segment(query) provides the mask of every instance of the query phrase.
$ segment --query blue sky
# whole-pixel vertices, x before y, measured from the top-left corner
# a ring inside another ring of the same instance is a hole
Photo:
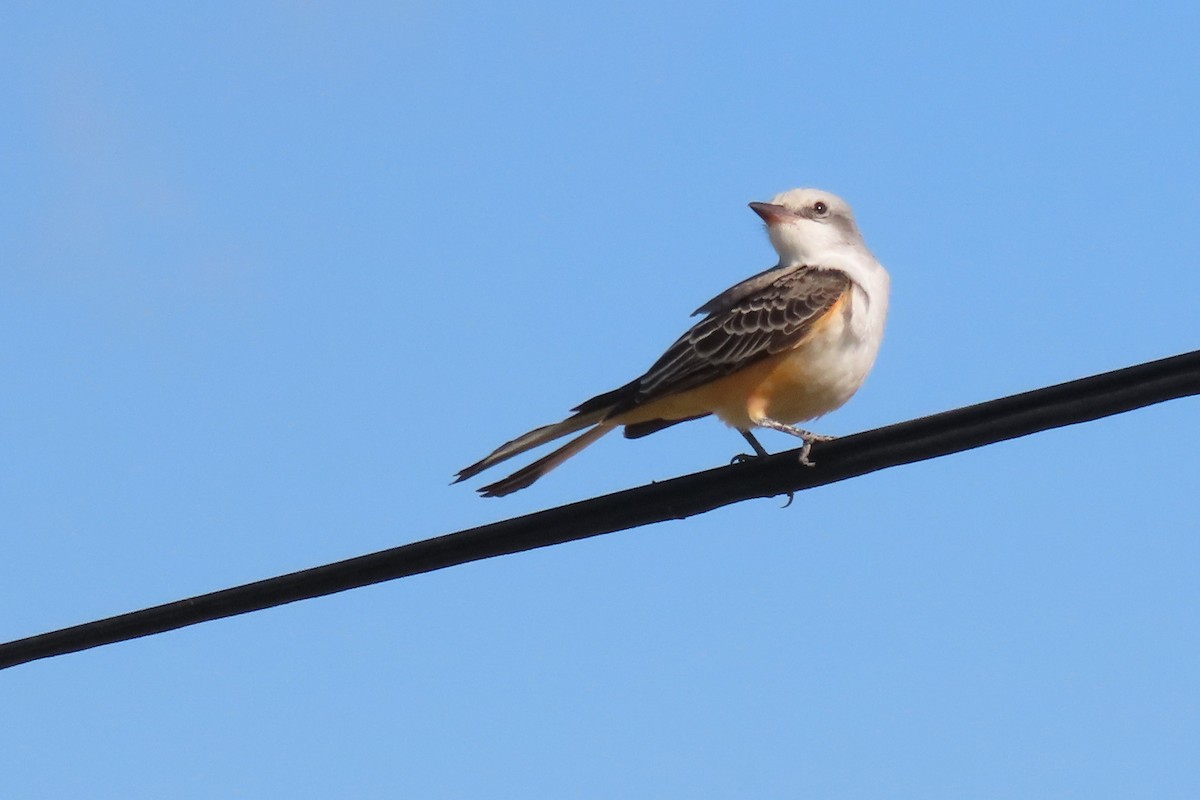
[[[952,10],[939,4],[358,4],[277,3],[12,5],[1,29],[0,210],[0,640],[13,639],[726,463],[742,440],[709,420],[634,442],[609,437],[528,491],[490,502],[448,479],[494,446],[641,372],[688,324],[692,308],[773,260],[758,219],[744,205],[800,184],[832,189],[853,203],[869,244],[893,274],[892,314],[880,363],[860,395],[814,428],[851,432],[1196,348],[1200,268],[1194,235],[1200,210],[1200,12],[1188,4],[1130,7],[1038,2]],[[1195,797],[1200,791],[1200,655],[1195,401],[1183,401],[805,492],[785,511],[777,500],[749,502],[693,519],[467,566],[16,668],[1,674],[0,793],[7,797],[1023,797]]]

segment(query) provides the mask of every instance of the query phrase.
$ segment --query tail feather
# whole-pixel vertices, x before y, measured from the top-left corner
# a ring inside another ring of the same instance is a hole
[[[677,419],[658,419],[625,425],[624,437],[628,439],[637,439],[681,423],[690,421],[708,416],[708,413]]]
[[[495,465],[541,445],[599,423],[608,409],[600,409],[574,415],[558,423],[537,428],[502,445],[486,457],[458,472],[454,484],[466,480]]]
[[[616,389],[593,397],[571,410],[585,414],[599,411],[610,412],[617,407],[629,403],[636,395],[636,391],[640,384],[640,378]]]
[[[600,423],[551,453],[503,479],[478,490],[483,497],[501,497],[529,486],[541,477],[610,431],[613,425]]]

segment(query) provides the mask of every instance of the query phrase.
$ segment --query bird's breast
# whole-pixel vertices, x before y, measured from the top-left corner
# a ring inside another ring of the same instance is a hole
[[[882,320],[877,318],[878,308],[872,309],[865,293],[856,286],[820,319],[815,322],[809,333],[794,349],[771,357],[744,371],[743,400],[718,411],[718,415],[728,423],[742,429],[750,425],[755,417],[764,416],[784,423],[793,423],[816,418],[839,408],[861,387],[876,358],[882,337]]]

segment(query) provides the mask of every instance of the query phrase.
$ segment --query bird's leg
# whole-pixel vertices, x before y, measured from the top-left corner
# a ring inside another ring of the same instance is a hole
[[[751,432],[747,430],[741,430],[739,431],[755,451],[756,455],[761,457],[769,455],[766,450]]]
[[[811,432],[765,417],[752,420],[756,425],[775,430],[800,438],[803,443],[800,455],[800,463],[806,466],[815,466],[814,462],[810,461],[808,457],[812,443],[820,441],[830,441],[836,437]]]
[[[738,430],[755,451],[755,457],[744,453],[733,456],[731,463],[744,463],[756,457],[763,457],[769,455],[768,452],[748,430]]]
[[[739,454],[734,457],[731,463],[737,464],[744,463],[758,457],[764,457],[770,454],[757,440],[749,430],[738,430],[755,451],[756,455],[752,456],[747,454]],[[795,494],[789,491],[787,501],[783,507],[786,508],[792,504]]]

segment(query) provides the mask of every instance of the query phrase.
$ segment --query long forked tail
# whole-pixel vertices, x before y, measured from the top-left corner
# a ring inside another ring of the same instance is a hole
[[[615,426],[604,421],[610,414],[629,398],[631,391],[638,387],[637,380],[616,389],[593,397],[573,409],[576,413],[561,422],[534,429],[501,446],[484,458],[460,471],[457,475],[454,484],[468,479],[493,466],[541,445],[587,428],[592,428],[548,455],[502,480],[477,490],[485,497],[500,497],[527,487],[542,476],[601,437]]]
[[[607,423],[600,423],[544,457],[534,462],[503,479],[478,490],[482,497],[501,497],[529,486],[541,477],[612,430],[613,426]]]
[[[502,445],[486,457],[460,471],[456,476],[455,483],[468,479],[493,466],[546,443],[597,424],[607,413],[608,409],[598,409],[584,413],[578,413],[558,423],[537,428]]]

